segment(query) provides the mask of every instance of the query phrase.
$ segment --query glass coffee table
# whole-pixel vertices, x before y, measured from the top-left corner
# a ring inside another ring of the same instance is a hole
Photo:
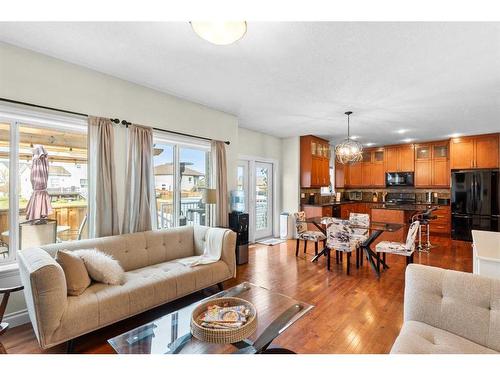
[[[113,338],[107,341],[118,354],[180,354],[195,353],[199,354],[208,353],[220,354],[225,353],[258,354],[266,350],[273,340],[281,334],[296,321],[305,315],[313,306],[284,295],[250,283],[246,282],[213,295],[203,300],[166,315],[156,320]],[[232,344],[214,344],[203,342],[193,337],[190,332],[190,321],[193,310],[202,302],[219,297],[230,297],[231,295],[252,302],[257,311],[257,328],[255,333],[244,341]]]

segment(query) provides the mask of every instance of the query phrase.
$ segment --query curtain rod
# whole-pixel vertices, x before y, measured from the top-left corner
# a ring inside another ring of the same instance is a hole
[[[194,135],[175,131],[160,128],[152,127],[153,130],[170,133],[173,134],[195,138],[210,141],[214,140],[213,139],[201,136]],[[121,120],[121,125],[128,127],[132,123],[125,120]],[[112,122],[116,123],[120,123],[119,119],[111,119]],[[230,145],[230,141],[224,141],[225,145]]]
[[[75,115],[85,117],[89,117],[89,115],[87,114],[66,110],[52,107],[44,106],[26,102],[18,101],[10,99],[0,97],[0,101],[33,107],[43,109],[55,111]],[[159,128],[153,127],[154,130],[159,131],[166,132],[178,135],[186,136],[209,141],[212,141],[213,139],[205,137],[193,135],[185,133],[168,130]],[[126,121],[122,119],[121,124],[127,127],[132,123]],[[120,124],[120,120],[116,117],[115,119],[111,118],[111,121],[116,124]],[[224,141],[225,144],[229,145],[231,141]]]

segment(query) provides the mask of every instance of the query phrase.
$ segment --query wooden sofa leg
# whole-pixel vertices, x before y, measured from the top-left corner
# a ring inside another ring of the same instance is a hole
[[[308,241],[306,240],[304,240],[304,254],[306,254],[307,244]]]
[[[217,283],[217,288],[218,286],[219,291],[223,291],[224,289],[223,283],[222,282],[218,282],[220,283]]]
[[[74,339],[70,339],[72,340],[67,341],[66,353],[69,354],[74,354]]]
[[[296,258],[298,256],[300,241],[298,238],[296,241],[296,253],[295,251]]]
[[[315,244],[315,255],[318,255],[318,241],[316,241]]]
[[[350,275],[350,264],[351,252],[347,252],[346,256],[347,264],[347,275]]]

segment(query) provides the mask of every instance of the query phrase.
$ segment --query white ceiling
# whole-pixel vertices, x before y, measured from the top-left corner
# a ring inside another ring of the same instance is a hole
[[[346,130],[345,111],[352,110],[351,131],[364,143],[372,142],[378,144],[401,143],[403,139],[427,140],[444,138],[453,133],[475,134],[500,130],[500,23],[378,23],[300,22],[248,23],[248,32],[242,40],[230,46],[212,45],[196,36],[188,23],[0,23],[0,40],[179,96],[238,116],[240,126],[281,137],[308,134],[317,134],[333,139],[344,138]]]

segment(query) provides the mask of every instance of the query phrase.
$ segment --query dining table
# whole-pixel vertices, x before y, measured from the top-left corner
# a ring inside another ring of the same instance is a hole
[[[358,225],[350,225],[351,228],[360,228],[369,230],[369,234],[366,240],[360,243],[360,249],[364,254],[369,262],[371,267],[377,276],[380,277],[380,265],[382,265],[383,269],[387,269],[390,267],[386,264],[384,252],[382,258],[377,252],[372,250],[371,246],[376,239],[384,232],[395,232],[403,228],[404,224],[397,223],[375,222],[371,222],[368,228]],[[333,218],[329,217],[311,217],[305,219],[305,223],[314,225],[319,230],[327,237],[327,227]],[[326,245],[318,254],[314,256],[311,262],[317,262],[320,257],[325,256],[327,259],[327,269],[330,270],[330,252],[335,249],[330,249]],[[357,257],[357,263],[359,260]]]

